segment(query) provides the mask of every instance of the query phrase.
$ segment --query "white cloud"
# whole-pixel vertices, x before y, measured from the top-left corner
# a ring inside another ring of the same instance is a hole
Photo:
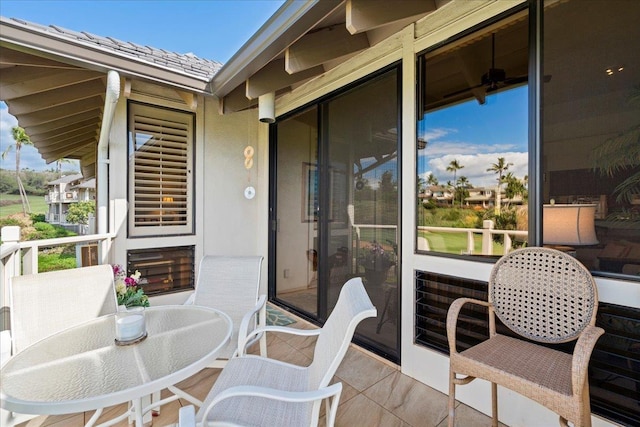
[[[19,124],[17,119],[9,113],[6,104],[0,101],[0,153],[4,153],[8,147],[13,145],[15,142],[12,137],[11,128]],[[48,164],[42,158],[35,147],[23,145],[20,152],[20,165],[21,169],[30,169],[38,171],[55,169],[56,165],[54,163]],[[0,159],[0,168],[10,170],[15,170],[15,146],[5,155],[4,159]],[[63,170],[79,170],[78,162],[74,160],[70,163],[63,164]]]
[[[447,154],[440,157],[430,158],[428,161],[428,167],[442,184],[448,181],[453,181],[453,173],[446,170],[451,161],[456,160],[464,168],[457,170],[456,177],[466,176],[470,183],[476,187],[493,186],[497,185],[497,176],[494,172],[486,172],[493,164],[497,163],[499,157],[504,157],[507,163],[513,163],[507,171],[513,173],[516,177],[521,178],[528,174],[528,153],[522,152],[507,151],[505,152],[498,152],[474,154]]]

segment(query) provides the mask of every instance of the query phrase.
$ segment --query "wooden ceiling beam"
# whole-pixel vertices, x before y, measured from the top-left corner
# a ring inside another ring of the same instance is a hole
[[[38,152],[44,157],[49,157],[57,155],[58,153],[66,150],[70,147],[80,147],[90,143],[95,143],[95,138],[88,137],[90,138],[76,139],[59,144],[53,147],[48,145],[38,148]]]
[[[92,118],[83,121],[77,122],[67,126],[50,130],[44,131],[37,133],[28,133],[28,135],[32,141],[43,140],[48,138],[52,138],[69,133],[88,128],[98,128],[98,123],[96,119]]]
[[[43,153],[39,151],[43,158],[48,162],[54,161],[61,158],[67,158],[70,154],[75,153],[82,147],[90,145],[95,144],[95,139],[89,139],[87,140],[77,141],[74,143],[58,149],[43,154]]]
[[[94,71],[84,70],[60,70],[50,71],[44,74],[39,71],[25,72],[24,67],[15,67],[2,71],[2,81],[0,81],[0,98],[4,101],[9,101],[17,97],[21,97],[75,84],[90,80],[99,79],[104,79],[106,75]]]
[[[15,50],[4,48],[0,50],[0,66],[12,65],[16,65],[32,67],[47,68],[70,69],[78,69],[78,67],[71,65],[25,53]]]
[[[21,127],[26,129],[30,126],[56,121],[83,113],[95,110],[101,110],[103,103],[101,96],[95,96],[93,97],[57,106],[30,113],[17,116]],[[11,112],[11,106],[8,111]]]
[[[369,42],[366,34],[361,34],[351,35],[345,28],[340,25],[336,25],[307,34],[290,46],[285,51],[285,69],[289,74],[298,73],[324,63],[369,48]]]
[[[52,151],[67,144],[71,141],[82,139],[89,139],[93,138],[95,141],[97,138],[97,129],[90,129],[83,132],[79,132],[76,134],[64,134],[58,137],[44,140],[31,141],[35,143],[40,142],[47,144],[38,144],[41,145],[45,145],[39,150],[42,152],[47,152]]]
[[[346,27],[349,33],[353,34],[357,34],[377,28],[408,18],[416,16],[425,15],[436,10],[438,5],[436,0],[397,0],[393,1],[385,0],[346,0]]]
[[[188,107],[191,111],[196,111],[198,102],[196,97],[193,93],[175,89],[176,92]]]
[[[220,114],[227,114],[251,108],[257,106],[257,99],[249,100],[246,95],[246,89],[245,84],[241,84],[230,92],[230,93],[220,100]]]
[[[255,99],[264,94],[277,91],[288,88],[292,85],[303,81],[321,74],[325,71],[322,66],[312,67],[297,73],[291,74],[285,71],[285,59],[275,59],[249,78],[246,82],[246,92],[245,94],[248,99]]]
[[[101,109],[96,109],[94,110],[86,111],[76,115],[45,123],[36,123],[28,125],[23,125],[18,117],[19,125],[24,128],[27,135],[41,133],[67,127],[79,122],[83,122],[90,119],[94,120],[98,120],[98,118],[101,113]]]
[[[16,115],[26,114],[88,98],[96,96],[103,100],[105,93],[105,85],[102,81],[96,80],[91,80],[82,83],[54,89],[37,94],[33,94],[13,99],[10,104],[10,110],[11,114]]]

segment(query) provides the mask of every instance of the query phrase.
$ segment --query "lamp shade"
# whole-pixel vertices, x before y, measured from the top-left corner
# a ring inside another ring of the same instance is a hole
[[[596,204],[553,204],[553,205],[543,205],[543,243],[554,245],[591,245],[599,243],[595,232],[595,220]]]
[[[275,92],[270,92],[259,96],[258,100],[259,120],[266,123],[275,123]]]

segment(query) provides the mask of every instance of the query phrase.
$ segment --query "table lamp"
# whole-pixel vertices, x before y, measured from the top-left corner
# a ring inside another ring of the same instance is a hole
[[[593,245],[599,243],[595,232],[595,215],[597,204],[549,204],[543,206],[543,241],[544,245],[567,251],[572,251],[574,246]]]

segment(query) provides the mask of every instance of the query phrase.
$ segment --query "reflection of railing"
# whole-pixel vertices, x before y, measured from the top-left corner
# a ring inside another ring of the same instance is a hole
[[[417,226],[418,231],[424,231],[436,233],[466,233],[467,237],[467,242],[465,254],[488,255],[493,255],[493,236],[502,236],[504,250],[504,254],[509,253],[513,247],[513,239],[518,238],[525,242],[528,236],[528,231],[514,230],[503,230],[493,229],[493,221],[487,220],[483,224],[484,228],[480,229],[474,228],[439,227],[440,226]],[[395,230],[395,237],[393,241],[389,240],[388,243],[397,244],[398,240],[396,225],[381,225],[359,224],[353,224],[356,240],[356,251],[360,249],[361,231],[365,229],[381,230],[388,229]],[[475,235],[482,235],[482,248],[479,254],[475,251]],[[357,253],[353,255],[357,258]],[[384,241],[379,243],[385,243]]]
[[[512,250],[514,237],[520,237],[525,242],[528,235],[528,231],[512,230],[501,230],[493,229],[493,221],[486,220],[483,224],[484,229],[468,228],[442,227],[432,226],[418,226],[418,231],[425,231],[437,233],[466,233],[467,237],[467,245],[465,254],[475,254],[475,242],[474,235],[479,233],[482,237],[482,247],[480,255],[493,255],[493,236],[497,235],[502,236],[503,240],[504,254],[508,253]]]

